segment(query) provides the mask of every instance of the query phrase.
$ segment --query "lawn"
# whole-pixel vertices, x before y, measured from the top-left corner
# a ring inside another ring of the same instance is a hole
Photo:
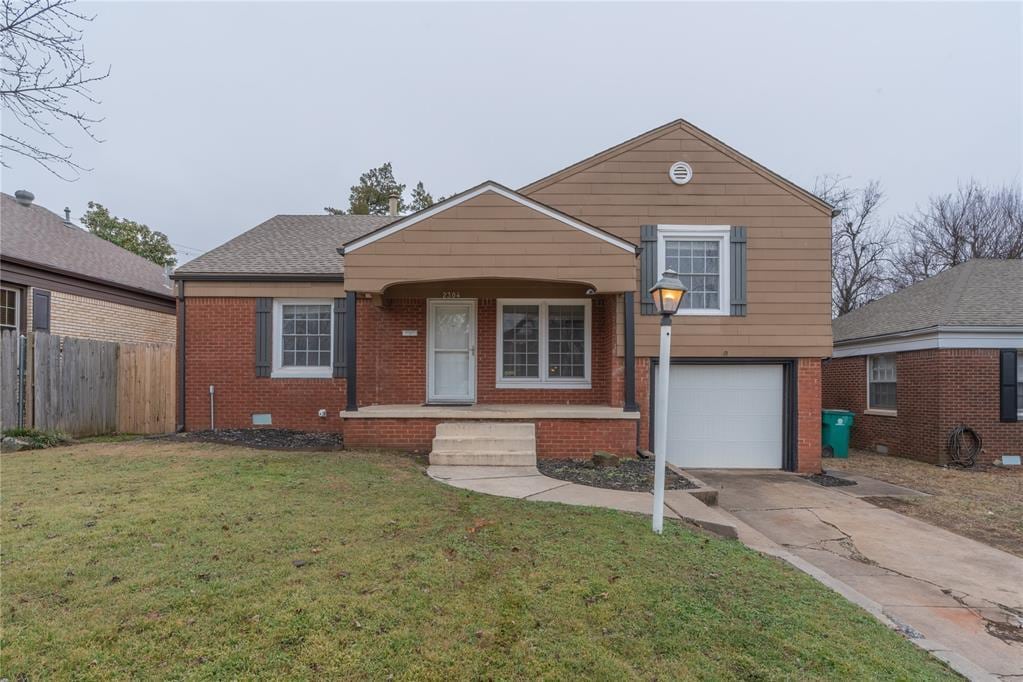
[[[284,453],[215,445],[147,441],[100,443],[2,456],[3,623],[0,674],[9,679],[213,678],[480,679],[542,678],[641,679],[954,679],[941,664],[810,578],[731,541],[705,536],[671,523],[660,538],[650,533],[648,519],[623,513],[496,498],[444,486],[426,477],[421,463],[391,453]]]
[[[853,450],[849,459],[827,459],[824,464],[826,469],[850,470],[875,478],[928,493],[930,497],[908,498],[869,498],[872,502],[1023,557],[1023,468],[980,467],[973,469],[943,468],[909,459]]]

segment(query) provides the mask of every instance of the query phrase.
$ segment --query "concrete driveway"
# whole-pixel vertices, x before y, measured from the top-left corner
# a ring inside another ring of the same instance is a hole
[[[764,537],[881,606],[882,612],[906,634],[927,648],[957,654],[989,674],[1004,678],[1023,676],[1023,559],[891,511],[880,509],[858,498],[864,495],[913,494],[908,490],[866,478],[857,486],[825,488],[785,472],[702,470],[694,473],[703,481],[719,490],[718,505],[754,530],[744,535],[740,525],[740,539],[758,549],[766,549]]]

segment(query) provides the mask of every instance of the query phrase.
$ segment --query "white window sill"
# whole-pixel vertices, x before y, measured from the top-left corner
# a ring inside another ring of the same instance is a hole
[[[897,410],[890,410],[874,408],[870,408],[865,410],[864,409],[864,414],[871,415],[889,417],[897,417]]]
[[[495,386],[498,389],[566,389],[586,390],[592,387],[590,382],[583,383],[579,382],[514,382],[498,381]]]
[[[332,378],[333,372],[332,368],[326,368],[280,369],[276,369],[271,372],[271,378],[310,378],[327,379]]]
[[[675,312],[675,316],[719,316],[730,317],[730,312],[719,309],[681,309]]]

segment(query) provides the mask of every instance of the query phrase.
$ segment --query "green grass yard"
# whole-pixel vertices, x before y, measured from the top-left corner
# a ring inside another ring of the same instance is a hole
[[[2,640],[0,676],[14,679],[232,678],[463,679],[467,678],[722,679],[953,679],[948,669],[805,575],[729,541],[708,537],[671,523],[662,537],[651,535],[648,519],[618,512],[494,498],[444,486],[427,478],[421,463],[388,453],[281,453],[208,445],[140,441],[99,443],[2,456]]]

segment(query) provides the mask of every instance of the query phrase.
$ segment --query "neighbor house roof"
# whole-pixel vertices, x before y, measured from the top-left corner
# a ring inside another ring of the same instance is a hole
[[[835,344],[929,329],[958,328],[1023,327],[1023,260],[974,259],[854,310],[832,321]]]
[[[176,269],[174,278],[189,278],[195,276],[218,276],[285,277],[342,278],[345,260],[336,251],[342,244],[372,232],[398,219],[398,216],[342,215],[277,215]]]
[[[65,221],[63,217],[37,204],[22,205],[11,195],[0,192],[0,256],[11,261],[157,295],[167,297],[173,295],[172,287],[162,267]]]

